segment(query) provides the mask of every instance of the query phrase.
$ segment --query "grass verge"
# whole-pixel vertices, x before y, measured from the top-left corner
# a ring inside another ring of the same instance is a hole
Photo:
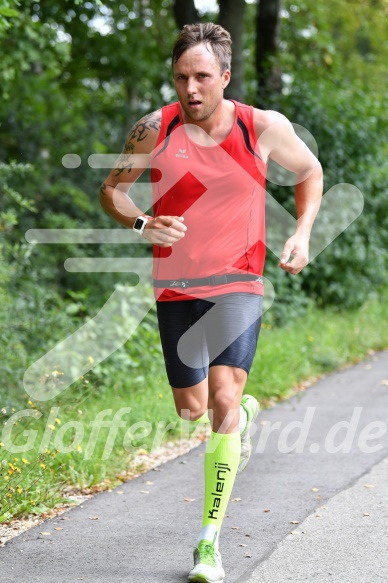
[[[92,492],[110,488],[128,479],[131,473],[142,472],[139,454],[147,454],[167,441],[190,436],[199,429],[197,424],[182,423],[177,417],[164,371],[161,353],[157,350],[153,356],[152,372],[138,367],[130,372],[124,367],[120,369],[118,357],[112,367],[107,360],[105,373],[97,379],[92,372],[49,404],[33,403],[26,395],[22,407],[20,397],[16,406],[2,409],[4,427],[0,443],[0,522],[6,522],[14,517],[34,514],[39,515],[69,500],[64,493],[70,487],[86,492]],[[358,310],[351,312],[310,309],[302,319],[290,322],[286,327],[272,329],[264,320],[255,360],[245,390],[254,395],[265,405],[288,396],[291,390],[307,380],[332,371],[348,363],[356,362],[372,350],[380,350],[388,347],[388,327],[383,325],[388,319],[388,289],[380,297],[371,300]],[[157,343],[159,338],[148,329],[149,343]]]
[[[319,310],[312,306],[303,318],[293,321],[287,326],[273,329],[264,322],[260,336],[258,349],[245,390],[257,397],[264,405],[271,401],[289,396],[291,390],[305,381],[333,371],[346,364],[357,362],[370,351],[382,350],[388,347],[388,327],[383,323],[388,321],[388,289],[379,296],[367,302],[359,309],[352,311],[340,311],[333,309]]]

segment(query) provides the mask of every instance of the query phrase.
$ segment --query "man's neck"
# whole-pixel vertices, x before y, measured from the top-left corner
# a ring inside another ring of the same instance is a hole
[[[235,111],[235,106],[232,101],[223,99],[219,106],[208,119],[200,121],[194,120],[187,116],[181,108],[182,113],[182,117],[184,124],[188,124],[196,126],[202,130],[198,135],[206,133],[213,139],[210,141],[220,143],[226,139],[233,127]]]

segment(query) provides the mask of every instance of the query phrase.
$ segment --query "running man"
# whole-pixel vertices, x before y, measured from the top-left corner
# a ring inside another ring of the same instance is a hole
[[[122,154],[101,188],[101,203],[105,211],[124,226],[133,229],[153,245],[154,257],[153,276],[159,326],[167,373],[178,413],[184,419],[197,420],[208,411],[212,429],[205,455],[205,488],[203,521],[194,552],[194,567],[187,576],[190,582],[221,583],[225,576],[219,551],[219,534],[236,475],[247,465],[251,452],[250,428],[260,409],[257,400],[243,392],[256,349],[261,321],[263,286],[262,276],[265,256],[265,176],[269,157],[296,175],[295,201],[298,220],[295,234],[285,242],[279,268],[296,275],[307,265],[310,232],[322,197],[322,169],[317,159],[296,135],[290,122],[281,113],[261,110],[224,98],[223,93],[230,80],[231,40],[229,33],[218,25],[207,23],[185,26],[175,43],[172,57],[173,77],[178,101],[144,117],[134,125],[130,131]],[[129,188],[150,165],[153,196],[153,217],[144,213],[128,196]]]

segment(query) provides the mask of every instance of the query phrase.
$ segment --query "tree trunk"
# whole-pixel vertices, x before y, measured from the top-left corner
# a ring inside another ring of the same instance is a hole
[[[218,0],[220,9],[219,16],[219,24],[231,33],[233,43],[232,48],[232,73],[231,80],[225,92],[225,97],[234,99],[242,102],[244,98],[243,86],[244,78],[243,55],[244,12],[246,4],[244,0]]]
[[[256,65],[258,85],[257,100],[258,108],[267,109],[276,105],[276,95],[280,93],[282,88],[281,72],[279,66],[276,62],[276,55],[278,50],[281,0],[259,0],[259,4],[257,16],[256,37]]]
[[[175,0],[173,6],[173,11],[176,23],[181,30],[185,24],[192,24],[200,21],[199,13],[196,8],[193,0]]]

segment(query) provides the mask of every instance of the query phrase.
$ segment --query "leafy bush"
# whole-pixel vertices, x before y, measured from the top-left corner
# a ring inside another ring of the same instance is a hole
[[[304,126],[314,135],[319,147],[319,157],[324,169],[325,191],[340,182],[354,184],[364,195],[364,209],[360,217],[341,234],[312,264],[310,269],[302,274],[302,289],[320,305],[335,305],[345,307],[355,307],[361,305],[370,294],[386,282],[388,263],[388,170],[386,136],[388,120],[381,111],[379,102],[369,93],[356,86],[351,89],[335,88],[323,84],[318,86],[320,97],[319,104],[309,92],[307,85],[302,85],[297,95],[291,96],[285,101],[292,120]]]

